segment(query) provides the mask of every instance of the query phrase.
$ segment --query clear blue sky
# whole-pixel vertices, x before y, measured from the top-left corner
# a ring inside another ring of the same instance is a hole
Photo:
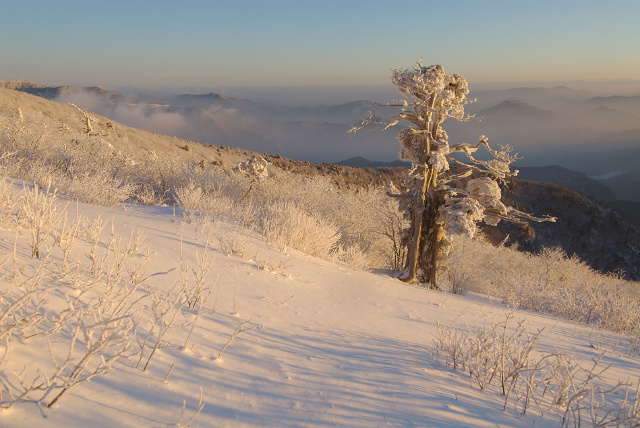
[[[640,1],[600,0],[413,1],[302,0],[150,1],[0,0],[0,79],[26,79],[46,84],[94,85],[110,88],[121,86],[209,87],[319,85],[389,85],[390,69],[411,65],[422,56],[426,64],[442,63],[448,73],[460,73],[472,83],[489,82],[602,79],[640,79]]]

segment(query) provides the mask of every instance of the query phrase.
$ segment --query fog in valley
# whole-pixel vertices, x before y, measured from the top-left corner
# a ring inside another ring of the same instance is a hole
[[[372,125],[352,135],[346,132],[374,111],[378,120],[391,119],[400,109],[381,105],[402,99],[391,84],[387,86],[337,87],[239,88],[187,88],[172,90],[119,88],[109,91],[98,88],[63,87],[32,88],[24,90],[61,102],[73,104],[126,125],[202,143],[234,147],[316,163],[334,163],[358,157],[371,161],[394,162],[400,146],[395,139],[399,126],[383,132]],[[637,82],[598,84],[583,81],[555,85],[545,84],[509,88],[502,85],[482,85],[468,97],[477,100],[467,106],[466,112],[475,116],[463,123],[448,119],[443,125],[451,143],[476,142],[480,135],[486,135],[493,146],[510,145],[519,156],[517,167],[556,165],[583,173],[611,187],[620,199],[640,200],[640,95]]]

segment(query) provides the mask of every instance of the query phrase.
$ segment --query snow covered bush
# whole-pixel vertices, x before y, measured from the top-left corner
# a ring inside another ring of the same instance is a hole
[[[18,193],[11,190],[10,182],[6,179],[0,179],[0,229],[12,230],[18,225],[18,217],[22,199],[24,195],[23,193]]]
[[[357,191],[338,189],[329,177],[319,176],[305,177],[287,172],[277,170],[266,177],[256,180],[239,169],[232,173],[219,173],[224,184],[215,190],[216,185],[206,182],[201,186],[202,198],[211,202],[202,202],[198,206],[205,207],[218,201],[226,201],[227,209],[218,212],[236,220],[241,224],[262,234],[278,245],[301,249],[307,246],[306,239],[291,238],[304,232],[285,231],[274,225],[288,223],[300,225],[322,242],[321,246],[328,248],[333,247],[334,251],[314,251],[314,254],[333,260],[337,256],[336,250],[340,248],[342,259],[351,260],[348,264],[391,268],[393,263],[394,242],[382,232],[387,213],[397,213],[397,202],[388,198],[382,189],[361,189]],[[390,223],[385,226],[391,235],[399,236],[399,231],[392,229],[402,226],[396,223]],[[316,234],[326,232],[326,236],[320,237]]]
[[[71,248],[78,247],[81,236],[99,235],[103,227],[96,223],[89,223],[90,230],[82,231],[79,221],[69,228],[66,224],[66,213],[57,207],[55,193],[46,194],[35,187],[23,190],[19,211],[22,218],[16,225],[18,231],[12,254],[2,260],[0,279],[0,407],[9,407],[18,402],[39,402],[51,407],[71,388],[111,370],[115,361],[130,355],[135,315],[140,310],[137,306],[144,297],[141,288],[146,257],[138,252],[139,241],[133,238],[125,245],[114,237],[93,247],[93,261],[86,262],[77,255],[70,261]],[[21,257],[26,243],[32,257],[39,257],[32,263],[24,263]],[[22,234],[26,236],[25,243],[17,238]],[[47,251],[41,251],[46,244]]]
[[[452,290],[471,291],[498,298],[509,305],[551,314],[579,322],[598,325],[611,330],[629,333],[633,339],[640,333],[640,284],[620,278],[614,275],[598,273],[574,256],[567,256],[562,250],[555,248],[544,249],[540,254],[523,253],[513,248],[495,247],[479,235],[472,239],[467,236],[457,237],[450,253],[440,268],[444,284]]]
[[[52,192],[48,189],[40,190],[37,185],[30,189],[24,188],[20,214],[20,223],[26,229],[27,241],[31,251],[31,256],[35,258],[40,258],[40,248],[53,234],[55,229],[59,228],[65,214],[64,211],[57,208],[54,203],[57,198],[55,192]]]
[[[293,202],[287,202],[273,205],[265,206],[261,212],[261,229],[268,242],[282,248],[291,247],[313,256],[326,259],[330,258],[332,253],[336,250],[340,237],[339,229],[328,221],[316,216],[311,216]]]
[[[637,334],[640,327],[640,315],[638,293],[638,284],[595,272],[586,265],[574,257],[567,257],[561,250],[544,250],[540,255],[519,255],[514,252],[511,256],[512,261],[507,264],[497,264],[495,268],[501,273],[494,281],[493,287],[497,287],[496,295],[506,302],[529,309],[549,313],[585,323],[594,323],[615,331],[633,332]]]
[[[541,414],[550,410],[562,415],[560,426],[567,427],[593,426],[600,427],[636,426],[640,420],[640,404],[639,385],[628,382],[613,383],[604,375],[611,366],[601,363],[602,356],[595,358],[590,365],[584,366],[572,355],[544,352],[537,349],[537,344],[545,330],[530,333],[526,326],[526,319],[516,320],[514,311],[508,311],[503,322],[473,328],[468,326],[461,328],[454,325],[445,326],[438,324],[438,334],[434,341],[435,347],[435,358],[456,370],[464,371],[481,390],[498,391],[503,397],[503,410],[507,410],[510,403],[521,416],[535,410]]]
[[[511,311],[506,313],[505,320],[499,323],[478,328],[474,330],[470,328],[465,332],[451,326],[438,326],[438,336],[435,341],[436,352],[445,351],[445,364],[468,372],[470,376],[477,384],[480,389],[487,388],[494,380],[498,385],[501,393],[507,398],[515,388],[521,376],[535,366],[537,362],[533,355],[541,331],[534,333],[528,332],[524,321],[516,322],[516,327],[512,326],[515,313]]]
[[[187,185],[174,189],[174,198],[177,204],[182,210],[182,217],[189,222],[192,222],[196,217],[198,213],[206,212],[213,207],[212,206],[210,198],[206,197],[202,186],[193,181],[189,181]]]
[[[135,167],[134,162],[125,155],[115,150],[102,140],[99,134],[73,132],[65,125],[54,121],[43,115],[25,115],[18,112],[12,116],[0,115],[0,148],[3,155],[0,161],[0,168],[6,176],[31,181],[43,188],[49,187],[83,201],[98,204],[113,205],[129,199],[137,187],[131,179]],[[87,124],[91,122],[88,115]]]
[[[212,258],[205,243],[203,253],[195,253],[195,263],[184,261],[180,252],[179,280],[168,290],[157,289],[149,283],[150,278],[174,271],[148,273],[146,269],[150,253],[146,247],[144,234],[132,232],[128,239],[122,239],[99,218],[91,220],[80,217],[68,221],[65,207],[53,192],[45,193],[37,187],[21,189],[6,183],[0,188],[6,220],[2,226],[16,231],[13,249],[0,259],[0,408],[9,408],[18,403],[37,403],[51,408],[72,389],[117,368],[117,361],[124,359],[136,359],[147,367],[158,350],[168,345],[167,331],[181,328],[180,337],[185,347],[217,282],[211,280]]]
[[[326,223],[328,218],[339,231],[336,247],[341,249],[341,259],[351,260],[348,264],[390,268],[396,267],[403,248],[399,238],[403,220],[390,215],[397,210],[397,201],[389,200],[381,189],[339,189],[331,179],[320,175],[307,177],[273,168],[261,157],[250,158],[230,169],[178,159],[150,150],[135,158],[115,150],[105,141],[106,133],[118,131],[113,128],[98,129],[94,123],[99,119],[78,109],[84,132],[73,131],[65,124],[37,114],[24,114],[20,111],[0,116],[0,170],[9,176],[33,182],[42,188],[49,186],[59,192],[86,202],[109,205],[131,200],[148,204],[175,204],[181,207],[184,218],[190,221],[221,216],[234,219],[244,226],[263,234],[261,216],[266,206],[291,210],[288,205],[292,200],[298,209],[317,223]],[[324,240],[333,241],[335,232],[325,228],[329,234]],[[336,258],[335,250],[325,257]],[[292,214],[284,212],[279,218]]]

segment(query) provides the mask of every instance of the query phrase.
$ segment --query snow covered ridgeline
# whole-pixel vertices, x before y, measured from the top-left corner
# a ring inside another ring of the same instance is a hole
[[[632,337],[521,311],[509,311],[502,304],[476,296],[464,297],[426,291],[385,276],[352,270],[291,251],[283,252],[267,245],[262,238],[221,220],[188,223],[175,217],[172,207],[106,207],[70,202],[5,182],[1,192],[3,204],[0,243],[7,251],[2,268],[3,358],[0,373],[3,410],[0,417],[9,426],[168,426],[282,426],[368,426],[388,423],[394,426],[489,426],[530,426],[556,426],[563,415],[567,426],[575,426],[576,417],[589,418],[591,411],[610,422],[637,417],[633,389],[625,400],[626,383],[633,384],[640,372]],[[570,372],[535,371],[540,361],[565,361]],[[488,357],[484,366],[473,366],[474,355]],[[465,368],[463,372],[450,371],[447,365]],[[474,367],[472,383],[464,372]],[[23,217],[32,205],[33,220]],[[483,374],[495,381],[478,383]],[[37,243],[39,257],[31,258]],[[545,379],[549,393],[542,394]],[[44,407],[61,397],[50,409]]]

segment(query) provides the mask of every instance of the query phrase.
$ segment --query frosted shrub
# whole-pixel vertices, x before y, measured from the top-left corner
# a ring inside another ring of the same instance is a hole
[[[42,187],[51,187],[86,202],[112,205],[129,199],[136,187],[132,179],[133,162],[125,155],[116,151],[98,135],[72,133],[67,126],[40,115],[18,115],[14,117],[3,115],[0,119],[0,143],[4,152],[9,154],[0,159],[0,165],[7,175],[33,182]]]
[[[21,210],[21,219],[20,223],[25,226],[28,244],[31,250],[31,256],[39,259],[41,246],[51,237],[54,231],[60,224],[65,213],[59,209],[54,205],[57,198],[55,192],[42,191],[36,186],[32,189],[24,189]]]
[[[112,150],[109,146],[101,142],[89,139],[76,145],[76,152],[67,153],[70,162],[69,166],[56,171],[63,173],[63,178],[55,183],[59,190],[82,201],[94,204],[114,205],[131,198],[137,187],[128,169],[132,167],[131,161],[125,156]]]
[[[639,333],[640,329],[640,288],[638,282],[628,281],[612,275],[606,275],[595,271],[575,257],[566,255],[562,250],[555,248],[543,250],[540,254],[523,253],[511,248],[495,247],[479,237],[472,239],[460,237],[454,246],[449,257],[441,268],[443,275],[449,279],[449,286],[455,288],[465,283],[464,289],[496,297],[509,305],[547,313],[584,323],[593,323],[615,331]]]
[[[397,213],[397,202],[388,200],[381,189],[361,189],[357,191],[338,189],[329,177],[317,176],[305,177],[276,169],[269,171],[267,162],[259,156],[241,164],[233,172],[172,158],[166,154],[149,151],[134,159],[113,149],[102,137],[111,130],[97,132],[92,124],[95,119],[84,111],[81,120],[86,123],[87,133],[73,132],[65,125],[40,115],[29,116],[17,114],[0,116],[0,142],[3,148],[0,168],[14,177],[34,182],[42,187],[49,185],[60,192],[86,202],[111,205],[127,200],[133,200],[148,204],[174,203],[182,207],[185,217],[226,215],[242,225],[273,237],[284,232],[265,231],[262,217],[266,206],[272,215],[277,206],[286,211],[279,218],[289,218],[292,224],[316,224],[316,231],[331,218],[330,237],[337,231],[338,241],[320,244],[322,251],[302,240],[298,247],[312,248],[313,254],[323,254],[330,259],[336,257],[335,248],[343,248],[341,258],[354,265],[395,268],[404,251],[400,239],[403,218],[394,218],[390,213]],[[288,203],[293,202],[301,212],[293,215]],[[282,236],[274,240],[289,241]]]
[[[0,229],[6,229],[10,230],[17,226],[18,218],[18,213],[21,205],[22,193],[13,191],[11,188],[10,182],[6,179],[2,179],[0,182]]]
[[[48,187],[58,190],[62,189],[62,193],[65,193],[71,180],[60,171],[55,169],[51,164],[42,159],[35,159],[27,163],[24,163],[23,170],[14,178],[19,178],[33,183],[44,189]]]
[[[478,285],[484,278],[483,271],[488,261],[485,257],[489,254],[483,252],[488,248],[482,246],[478,240],[471,239],[464,237],[455,237],[451,251],[440,267],[440,275],[442,276],[444,285],[448,286],[450,292],[456,294],[465,294],[470,291],[478,291]]]
[[[438,325],[438,336],[435,342],[437,352],[444,351],[446,364],[468,372],[471,378],[475,380],[482,390],[493,382],[498,385],[502,394],[507,397],[513,390],[522,374],[536,365],[537,361],[532,355],[534,351],[541,332],[531,333],[526,330],[525,321],[513,323],[514,313],[511,311],[506,314],[505,320],[499,323],[465,331],[460,330],[452,326],[444,326]]]
[[[171,290],[163,292],[146,283],[150,277],[168,274],[171,270],[149,274],[144,271],[149,254],[143,234],[132,232],[128,239],[118,238],[112,227],[110,233],[105,234],[106,223],[100,219],[88,220],[81,217],[68,224],[65,211],[52,193],[46,194],[37,188],[15,191],[5,183],[0,189],[3,210],[7,205],[10,218],[17,219],[6,224],[17,231],[13,251],[0,259],[0,408],[8,408],[20,402],[37,403],[51,408],[71,389],[117,368],[116,361],[137,356],[138,361],[146,358],[145,368],[157,350],[168,345],[164,336],[168,329],[181,328],[185,331],[185,346],[215,285],[209,274],[213,260],[206,251],[201,255],[196,254],[196,265],[180,260],[180,278]],[[24,253],[25,244],[33,249],[46,242],[47,252],[39,252],[40,259],[31,260]],[[32,231],[39,231],[35,240]]]
[[[21,177],[21,174],[25,167],[25,161],[11,153],[5,153],[0,157],[0,176],[4,177],[19,178]]]
[[[594,299],[598,299],[598,304],[592,301],[590,308],[593,308],[596,314],[595,321],[601,325],[609,329],[620,332],[633,332],[636,336],[640,335],[640,292],[640,288],[638,282],[632,283],[620,279],[605,276],[605,281],[602,281],[600,290],[606,291],[599,296],[595,293]]]
[[[335,211],[331,213],[329,218],[335,218],[342,234],[341,245],[357,247],[367,260],[367,266],[393,269],[400,266],[399,259],[401,259],[404,247],[401,240],[402,230],[409,225],[398,210],[398,201],[388,197],[383,189],[370,188],[351,193],[343,192],[334,204]]]
[[[446,270],[449,287],[449,291],[454,294],[464,295],[472,289],[477,274],[464,263],[455,262],[446,266]]]
[[[292,232],[275,231],[272,226],[288,218],[301,218],[302,214],[310,219],[296,223],[309,223],[326,224],[329,218],[332,226],[331,236],[338,231],[338,242],[333,246],[342,248],[353,256],[358,253],[356,265],[383,267],[393,267],[393,242],[389,236],[399,236],[400,232],[392,229],[389,235],[383,234],[384,213],[397,213],[395,201],[389,200],[381,189],[362,189],[358,192],[337,189],[328,176],[305,177],[285,172],[279,172],[259,181],[250,181],[239,175],[232,175],[232,186],[244,186],[240,199],[235,189],[228,194],[233,206],[227,213],[242,224],[265,235],[275,243],[280,240],[287,241],[283,234]],[[332,260],[336,252],[329,252],[322,250],[318,254],[325,253]],[[292,214],[292,209],[299,210],[301,214]],[[279,220],[265,221],[265,216]],[[389,223],[389,227],[397,227],[396,223]],[[285,210],[280,215],[275,213],[279,210]],[[281,243],[280,245],[297,246]],[[280,233],[284,236],[276,238]],[[292,203],[297,208],[291,208]]]
[[[560,427],[573,427],[578,428],[585,425],[587,421],[594,427],[640,427],[640,385],[620,384],[613,386],[591,385],[583,382],[571,390],[572,394],[569,398],[561,422]],[[616,398],[611,400],[611,395]]]
[[[86,171],[79,175],[71,182],[66,190],[67,194],[84,202],[101,205],[115,205],[130,199],[135,191],[135,187],[134,183],[117,178],[114,178],[107,170],[98,170],[94,171]]]
[[[359,270],[363,269],[368,266],[369,261],[365,254],[356,246],[348,246],[346,247],[338,247],[336,254],[336,259],[341,262],[345,264],[352,269]]]
[[[289,202],[266,207],[262,210],[262,231],[268,242],[280,247],[291,247],[313,256],[327,259],[336,248],[340,237],[338,228],[329,222],[318,217],[309,215],[293,202]]]
[[[20,254],[21,244],[16,240],[12,255],[0,265],[0,408],[7,408],[18,402],[38,402],[51,407],[69,390],[111,370],[115,362],[132,354],[131,344],[134,332],[134,318],[140,311],[140,305],[147,295],[141,288],[144,281],[142,272],[147,258],[139,252],[140,240],[134,235],[125,245],[113,236],[107,241],[99,240],[92,250],[94,260],[84,264],[79,257],[67,264],[80,236],[99,236],[102,229],[97,223],[91,223],[96,230],[80,232],[79,223],[67,228],[66,221],[56,221],[66,214],[54,206],[54,194],[37,196],[37,188],[25,191],[22,208],[27,243],[35,254],[38,247],[34,245],[33,230],[40,230],[42,236],[51,236],[54,243],[46,255],[31,263],[25,263]]]
[[[190,183],[195,183],[201,187],[206,195],[216,198],[223,196],[231,198],[239,202],[250,184],[250,180],[240,174],[235,173],[214,168],[209,168],[198,165],[187,163],[183,163],[175,177],[174,182],[176,187],[187,185]]]
[[[175,202],[170,198],[175,188],[182,186],[190,180],[183,178],[183,173],[184,163],[180,160],[163,153],[159,154],[152,150],[144,153],[135,160],[135,167],[128,170],[131,173],[130,180],[135,182],[138,186],[136,191],[133,196],[134,199],[144,204],[148,201],[158,205]]]
[[[205,187],[199,183],[194,181],[190,181],[184,186],[179,187],[174,190],[174,198],[176,202],[183,210],[183,216],[187,219],[193,220],[198,214],[205,214],[211,216],[215,216],[226,213],[232,213],[234,206],[234,202],[231,196],[226,195],[224,191],[216,191],[216,189],[209,187]]]
[[[208,204],[208,200],[206,202],[203,188],[193,181],[189,181],[187,185],[175,189],[175,195],[174,197],[177,205],[183,209],[183,217],[189,220],[193,219],[196,212],[205,210]]]
[[[558,412],[562,416],[560,427],[583,427],[587,421],[594,427],[638,426],[640,415],[639,387],[620,382],[613,384],[608,383],[603,375],[611,365],[601,364],[601,357],[596,359],[588,366],[581,365],[573,356],[564,354],[542,353],[535,348],[543,330],[533,333],[527,332],[525,320],[514,322],[514,311],[507,313],[504,321],[490,326],[458,328],[454,325],[446,326],[438,325],[438,334],[434,341],[436,359],[444,358],[444,363],[456,370],[465,371],[481,390],[493,388],[504,396],[504,411],[511,402],[518,413],[524,415],[532,409],[544,414],[548,409]]]
[[[506,281],[508,275],[504,273],[505,286],[512,288],[508,292],[508,298],[514,303],[526,308],[545,312],[586,323],[594,323],[616,331],[637,331],[640,326],[640,318],[637,307],[640,301],[633,290],[637,290],[637,284],[617,279],[595,272],[574,258],[568,258],[561,252],[555,251],[544,253],[538,257],[529,256],[525,261],[527,269],[511,273],[511,281]],[[514,277],[519,282],[514,282]]]

